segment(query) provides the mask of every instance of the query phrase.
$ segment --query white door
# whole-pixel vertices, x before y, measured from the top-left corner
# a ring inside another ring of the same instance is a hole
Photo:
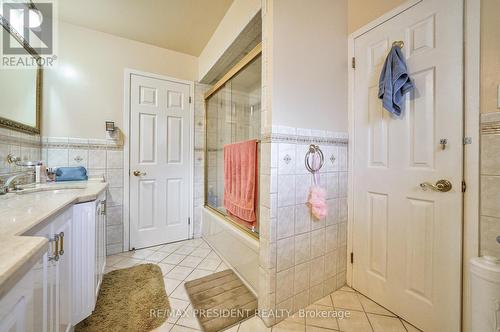
[[[461,309],[462,170],[462,131],[463,119],[462,90],[462,0],[427,0],[421,2],[353,40],[356,64],[354,74],[352,139],[353,177],[353,204],[350,208],[353,222],[353,287],[425,331],[460,331]],[[377,97],[379,76],[386,56],[393,41],[405,41],[403,50],[416,90],[406,97],[405,111],[400,119],[391,117]],[[420,184],[427,182],[434,184],[441,179],[449,180],[454,187],[448,192],[421,189]],[[448,139],[443,150],[440,139]]]
[[[189,103],[190,85],[181,83],[136,75],[132,75],[130,91],[130,248],[140,248],[187,239],[189,226],[188,224],[190,193],[189,187],[191,162],[190,157],[190,108]]]

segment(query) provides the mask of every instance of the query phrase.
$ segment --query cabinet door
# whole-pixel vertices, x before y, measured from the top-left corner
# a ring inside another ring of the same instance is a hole
[[[54,224],[54,233],[59,236],[59,260],[55,262],[56,286],[55,290],[56,312],[59,317],[55,320],[59,322],[59,324],[55,326],[55,331],[65,332],[70,330],[71,324],[71,296],[72,292],[71,283],[72,278],[71,271],[71,238],[72,232],[71,225],[72,213],[65,213],[59,217]]]
[[[38,331],[38,326],[35,326],[33,311],[34,310],[33,299],[33,286],[34,282],[33,277],[33,271],[31,270],[0,300],[0,332],[25,332]]]
[[[95,206],[95,202],[88,202],[75,205],[73,208],[72,233],[72,241],[71,243],[72,257],[72,323],[75,325],[91,314],[95,306],[95,259],[96,255],[95,251],[96,233]]]
[[[96,300],[97,298],[100,286],[100,269],[99,258],[101,255],[101,244],[100,246],[101,238],[101,202],[102,201],[98,200],[95,202],[96,206],[95,215],[96,225],[95,230],[96,234],[95,249],[95,259],[94,263],[95,267],[95,272],[94,276],[95,282],[94,281],[95,289],[94,289]]]
[[[41,315],[43,322],[42,326],[39,330],[43,332],[50,332],[55,331],[55,326],[58,326],[58,316],[56,312],[55,294],[57,285],[56,274],[57,262],[54,260],[56,256],[56,250],[53,227],[52,223],[51,223],[32,235],[37,236],[44,237],[49,240],[49,247],[41,262],[37,263],[34,268],[37,274],[41,274],[43,279],[42,284],[35,284],[35,296],[42,296],[41,301],[39,297],[37,303],[41,303],[42,307],[37,308],[36,315]]]
[[[37,331],[44,332],[48,332],[48,298],[47,294],[48,290],[47,284],[48,280],[48,265],[49,263],[48,258],[51,253],[51,248],[49,244],[49,249],[35,265],[32,269],[34,276],[34,301],[33,299],[34,306],[34,310],[33,314],[34,318],[34,324],[37,328]]]

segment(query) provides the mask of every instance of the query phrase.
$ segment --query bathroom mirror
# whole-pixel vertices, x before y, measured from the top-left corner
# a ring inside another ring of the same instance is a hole
[[[9,128],[18,131],[34,134],[40,134],[41,94],[41,86],[43,71],[42,67],[38,65],[38,68],[28,67],[0,68],[0,126]],[[17,43],[22,45],[26,56],[36,59],[40,57],[33,49],[21,41],[20,37],[10,31],[12,30],[2,20],[2,28],[11,34],[11,43]]]

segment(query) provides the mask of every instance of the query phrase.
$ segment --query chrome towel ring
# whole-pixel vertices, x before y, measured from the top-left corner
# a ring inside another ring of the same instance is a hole
[[[313,174],[317,173],[322,167],[324,163],[324,156],[322,151],[319,147],[318,145],[312,144],[311,144],[308,151],[305,156],[305,166],[308,171]],[[317,169],[313,168],[310,163],[310,156],[315,154],[318,153],[320,158],[320,163],[318,168],[317,166]]]

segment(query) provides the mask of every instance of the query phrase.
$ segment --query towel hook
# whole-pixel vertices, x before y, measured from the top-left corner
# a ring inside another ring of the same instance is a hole
[[[392,44],[393,47],[396,46],[400,48],[403,48],[404,47],[404,43],[401,39],[400,41],[394,41]]]
[[[305,156],[305,166],[308,171],[313,174],[317,173],[322,167],[324,163],[324,156],[322,151],[321,150],[318,145],[311,144],[308,151]],[[316,154],[314,153],[318,153],[320,158],[320,163],[317,169],[314,169],[310,164],[309,158],[311,154]]]

